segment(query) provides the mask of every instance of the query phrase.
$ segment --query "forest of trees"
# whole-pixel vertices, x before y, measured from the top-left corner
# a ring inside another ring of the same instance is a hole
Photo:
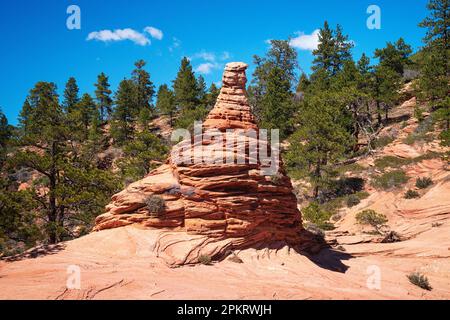
[[[55,243],[82,235],[90,231],[95,217],[100,214],[112,195],[129,183],[143,177],[165,158],[170,147],[169,143],[156,133],[152,125],[153,119],[165,115],[172,128],[192,128],[194,120],[203,120],[216,101],[220,89],[214,83],[208,88],[203,77],[195,75],[189,59],[183,58],[176,76],[171,84],[163,84],[155,89],[144,60],[137,61],[129,77],[121,81],[114,93],[111,88],[108,76],[101,72],[93,89],[94,94],[80,93],[76,78],[69,78],[60,98],[55,83],[39,82],[31,89],[22,106],[18,126],[11,126],[0,108],[0,255],[10,255],[41,243]],[[280,128],[281,138],[290,142],[284,156],[286,165],[292,177],[306,179],[311,183],[313,199],[319,199],[335,180],[337,165],[347,159],[371,152],[375,148],[377,133],[389,121],[390,111],[400,101],[399,91],[406,82],[413,81],[421,105],[428,105],[432,111],[433,123],[442,130],[440,137],[445,145],[450,145],[449,49],[449,0],[429,0],[429,15],[419,25],[427,31],[423,46],[417,53],[401,38],[355,60],[352,53],[353,45],[340,24],[334,27],[325,22],[319,33],[319,46],[313,53],[314,58],[311,73],[299,72],[297,52],[290,46],[288,40],[272,40],[270,48],[264,57],[254,56],[255,71],[248,89],[250,102],[261,128]]]

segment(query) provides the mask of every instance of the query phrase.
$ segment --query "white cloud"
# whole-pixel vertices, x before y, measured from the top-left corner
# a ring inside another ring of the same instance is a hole
[[[317,49],[319,42],[319,34],[320,30],[316,29],[309,35],[302,32],[296,32],[297,36],[297,37],[291,39],[290,42],[290,46],[302,50],[307,50],[312,51]]]
[[[222,53],[221,59],[223,60],[227,60],[231,58],[231,54],[228,52],[226,51]]]
[[[151,41],[143,34],[137,31],[130,28],[126,28],[126,29],[106,30],[97,31],[89,33],[87,39],[88,41],[92,40],[96,40],[104,42],[122,41],[129,40],[133,42],[138,45],[145,46],[151,44]]]
[[[154,27],[149,26],[145,28],[144,31],[151,35],[151,37],[158,40],[162,40],[164,35],[163,36],[163,32],[161,30]]]
[[[214,53],[208,52],[203,52],[205,51],[194,54],[192,57],[189,57],[190,60],[201,59],[202,59],[209,62],[215,62],[216,60],[216,56]]]
[[[194,71],[203,74],[209,74],[215,69],[216,69],[220,68],[220,65],[216,63],[206,62],[207,63],[203,63],[196,67]]]
[[[181,41],[175,37],[173,37],[173,41],[171,46],[169,47],[169,51],[172,52],[177,48],[181,46]]]

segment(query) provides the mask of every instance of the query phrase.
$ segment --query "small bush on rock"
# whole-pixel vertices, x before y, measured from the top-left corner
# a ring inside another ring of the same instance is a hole
[[[210,265],[212,261],[212,258],[208,255],[200,255],[198,259],[199,263],[200,263],[204,265]]]
[[[406,183],[409,179],[409,178],[405,173],[404,171],[400,170],[395,170],[397,171],[388,172],[380,176],[375,178],[373,184],[374,187],[386,190],[393,188],[396,188]]]
[[[356,206],[357,205],[361,202],[360,198],[356,195],[353,194],[353,195],[348,196],[347,201],[347,207],[351,208],[352,207]]]
[[[162,197],[158,196],[152,195],[145,200],[145,202],[147,209],[152,216],[159,216],[165,211],[165,207],[166,207],[165,201]]]
[[[376,211],[372,210],[365,210],[361,212],[360,212],[356,215],[356,219],[359,224],[372,226],[378,232],[376,233],[380,233],[380,228],[385,225],[388,221],[385,215],[377,213]]]
[[[425,189],[432,185],[433,183],[432,179],[427,177],[423,177],[425,178],[418,178],[416,181],[416,187],[420,189]]]
[[[416,272],[407,276],[410,282],[415,285],[425,290],[431,291],[432,289],[431,285],[430,285],[428,280],[427,277],[417,272]]]
[[[420,196],[418,192],[413,190],[408,190],[405,194],[405,196],[404,194],[405,199],[412,199],[419,198]]]

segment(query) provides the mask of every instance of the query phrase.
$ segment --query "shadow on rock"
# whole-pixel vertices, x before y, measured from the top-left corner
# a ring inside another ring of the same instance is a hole
[[[65,249],[65,244],[61,243],[57,244],[49,245],[42,245],[28,250],[20,254],[14,256],[8,257],[3,258],[3,260],[9,262],[13,262],[28,259],[32,259],[49,255],[57,254],[59,252]]]

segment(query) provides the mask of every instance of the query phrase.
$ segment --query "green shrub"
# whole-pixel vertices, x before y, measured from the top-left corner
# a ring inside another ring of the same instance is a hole
[[[148,197],[145,201],[146,207],[150,214],[150,215],[155,216],[159,216],[165,211],[166,205],[165,201],[162,197],[153,195]]]
[[[404,159],[394,156],[386,156],[382,158],[380,158],[375,160],[375,165],[378,169],[382,170],[389,167],[392,168],[398,168],[406,164],[408,164],[408,160]]]
[[[395,140],[393,137],[389,136],[384,136],[377,138],[374,142],[374,147],[378,149],[378,148],[382,148],[393,142]]]
[[[347,206],[350,208],[359,204],[361,201],[359,197],[357,195],[353,194],[354,195],[349,195],[347,199]]]
[[[407,199],[412,199],[419,198],[420,196],[418,192],[413,190],[409,190],[405,193],[404,198]]]
[[[312,223],[316,225],[320,228],[324,230],[329,229],[333,225],[326,222],[331,218],[332,214],[331,213],[324,210],[318,203],[314,202],[302,210],[302,216],[307,220]]]
[[[417,272],[413,273],[411,273],[411,274],[407,276],[410,282],[415,285],[425,290],[431,291],[432,289],[431,285],[430,285],[428,280],[427,277]]]
[[[440,133],[439,137],[441,140],[441,145],[446,147],[450,146],[450,130],[445,130]]]
[[[385,215],[381,214],[379,214],[375,211],[370,209],[369,210],[365,210],[361,212],[360,212],[356,215],[356,219],[359,224],[365,225],[369,225],[373,227],[379,233],[380,228],[385,225],[388,221]]]
[[[409,178],[405,173],[404,171],[400,170],[395,170],[397,171],[388,172],[380,176],[375,178],[372,184],[373,184],[374,187],[386,190],[389,189],[398,187],[406,183],[409,179]]]
[[[420,189],[425,189],[432,185],[433,183],[432,179],[427,177],[423,177],[425,178],[418,178],[416,181],[416,187]]]
[[[212,261],[212,258],[208,255],[200,255],[198,259],[198,262],[204,265],[210,265]]]

